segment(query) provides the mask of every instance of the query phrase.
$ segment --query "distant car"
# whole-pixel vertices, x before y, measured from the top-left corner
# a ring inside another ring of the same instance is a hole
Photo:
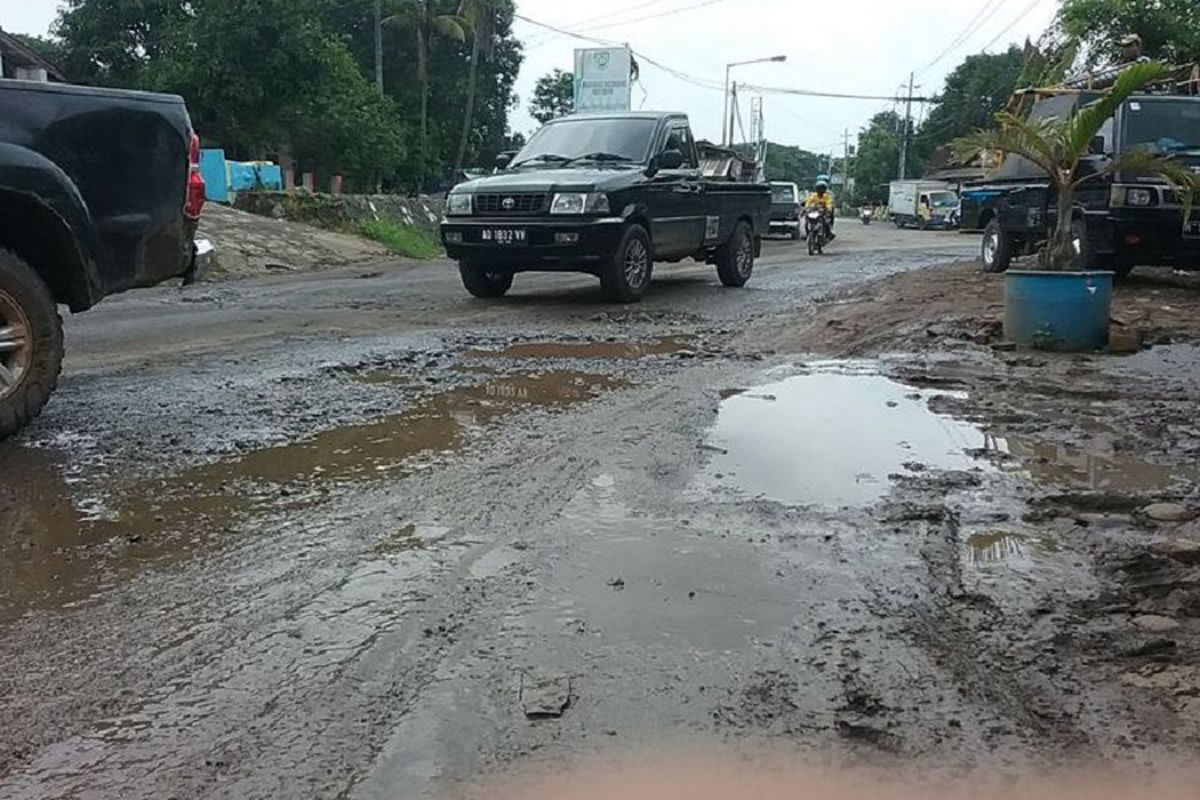
[[[508,293],[516,273],[530,271],[574,271],[598,275],[606,298],[617,303],[639,301],[650,284],[654,261],[678,262],[689,257],[716,265],[719,280],[726,286],[743,286],[749,279],[769,223],[770,194],[765,184],[706,178],[701,171],[698,150],[685,114],[629,111],[613,114],[573,115],[554,120],[537,132],[513,159],[503,159],[500,173],[459,185],[449,193],[440,235],[450,257],[458,260],[463,286],[475,297],[496,298]]]
[[[787,235],[794,240],[798,240],[802,237],[801,214],[803,203],[799,186],[795,183],[779,182],[770,183],[772,198],[769,233]]]
[[[205,198],[205,186],[199,172],[200,146],[182,98],[177,96],[0,79],[0,440],[14,433],[40,413],[57,384],[63,357],[63,333],[57,305],[65,305],[78,314],[108,295],[178,277],[195,277],[198,250],[193,239]]]

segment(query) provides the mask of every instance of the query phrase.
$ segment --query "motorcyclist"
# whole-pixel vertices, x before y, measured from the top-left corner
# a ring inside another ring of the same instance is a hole
[[[823,211],[823,222],[827,240],[831,241],[836,237],[833,232],[835,201],[832,194],[829,190],[829,177],[820,174],[817,179],[813,191],[805,201],[805,209],[817,208]]]

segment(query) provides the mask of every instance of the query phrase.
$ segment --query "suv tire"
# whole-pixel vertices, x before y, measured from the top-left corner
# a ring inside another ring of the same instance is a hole
[[[737,223],[730,239],[716,250],[715,259],[719,278],[724,286],[735,288],[745,286],[753,273],[755,245],[751,229],[745,220]]]
[[[981,259],[983,271],[989,273],[1001,273],[1006,271],[1010,266],[1013,256],[1013,244],[1009,235],[1005,233],[997,219],[993,218],[984,229],[981,247]]]
[[[13,435],[42,411],[56,387],[63,360],[63,340],[62,323],[55,303],[45,283],[31,267],[10,251],[0,249],[0,440]]]
[[[632,303],[640,300],[650,284],[653,266],[653,253],[648,232],[641,225],[633,224],[626,228],[615,251],[608,264],[603,267],[600,277],[603,294],[608,301],[619,303]]]
[[[481,264],[467,260],[461,260],[459,264],[460,275],[463,285],[471,295],[478,298],[491,299],[502,297],[512,288],[514,276],[511,271],[493,269]]]

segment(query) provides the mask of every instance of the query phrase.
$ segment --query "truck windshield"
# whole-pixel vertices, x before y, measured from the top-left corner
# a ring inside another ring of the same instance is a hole
[[[546,126],[537,132],[515,158],[512,165],[518,166],[524,163],[560,163],[575,160],[593,154],[606,154],[605,162],[619,162],[623,159],[632,162],[644,163],[648,156],[652,136],[657,127],[657,121],[652,119],[593,119],[562,120]]]
[[[1200,99],[1190,98],[1166,99],[1131,100],[1126,106],[1123,144],[1126,149],[1147,145],[1162,152],[1200,151]]]
[[[953,192],[935,192],[930,195],[932,206],[935,208],[955,208],[958,204],[958,198]]]
[[[796,202],[796,195],[794,187],[790,185],[774,185],[771,187],[772,197],[772,201],[779,204]]]

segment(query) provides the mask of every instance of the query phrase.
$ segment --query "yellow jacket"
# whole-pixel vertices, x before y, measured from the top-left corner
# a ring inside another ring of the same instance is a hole
[[[812,191],[805,202],[805,208],[823,207],[832,213],[836,207],[832,193],[826,192],[823,196]]]

